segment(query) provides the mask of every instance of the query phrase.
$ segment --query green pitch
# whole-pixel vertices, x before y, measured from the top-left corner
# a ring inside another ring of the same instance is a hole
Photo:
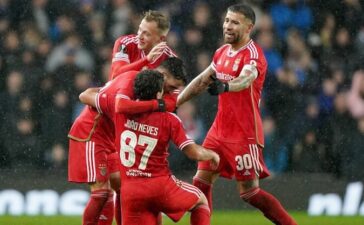
[[[212,225],[271,225],[271,223],[262,216],[259,212],[241,211],[214,211],[212,221]],[[81,225],[81,217],[76,217],[52,216],[51,217],[39,216],[0,216],[0,224],[3,225],[74,225]],[[364,225],[364,216],[346,217],[330,217],[326,216],[312,217],[307,216],[307,214],[299,212],[290,213],[295,218],[299,225]],[[174,223],[166,217],[163,218],[163,225],[169,225],[175,224],[184,225],[189,225],[189,215],[187,215],[178,223]]]

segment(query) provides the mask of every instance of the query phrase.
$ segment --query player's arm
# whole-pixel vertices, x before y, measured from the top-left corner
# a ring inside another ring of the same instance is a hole
[[[79,98],[82,103],[88,105],[95,107],[96,107],[96,96],[100,89],[100,87],[95,87],[97,88],[89,88],[87,89],[79,95]]]
[[[115,112],[119,113],[130,114],[135,114],[149,112],[158,111],[162,112],[165,111],[172,112],[175,110],[176,106],[176,98],[171,95],[167,94],[162,98],[164,99],[156,99],[145,101],[135,101],[125,97],[119,96],[117,95],[115,103]]]
[[[246,64],[241,71],[239,76],[236,78],[227,83],[228,87],[227,86],[227,90],[233,92],[237,92],[242,90],[245,89],[250,86],[257,77],[258,75],[258,71],[255,64]]]
[[[177,100],[177,106],[178,106],[189,100],[195,96],[199,95],[201,92],[205,91],[208,87],[213,81],[212,77],[215,73],[213,69],[209,66],[201,73],[191,81],[178,97]]]
[[[187,157],[192,160],[203,161],[205,161],[210,160],[214,168],[218,168],[217,167],[219,163],[220,159],[218,154],[199,145],[194,143],[193,143],[186,145],[182,150]]]
[[[164,50],[167,46],[166,42],[161,42],[152,48],[151,50],[145,58],[137,60],[137,61],[130,63],[129,64],[129,60],[122,59],[122,55],[120,58],[121,58],[119,61],[118,57],[113,57],[113,61],[111,65],[111,75],[110,79],[114,79],[115,78],[123,73],[134,70],[138,71],[142,70],[144,66],[146,66],[151,62],[152,62],[157,58],[162,55]],[[114,47],[114,51],[116,51],[120,48],[120,44],[116,43]],[[127,57],[127,53],[117,53],[115,54],[126,55],[123,57]]]
[[[214,77],[212,77],[214,81],[210,84],[208,88],[208,92],[212,95],[216,95],[220,94],[224,92],[237,92],[242,90],[245,89],[251,85],[258,75],[258,72],[255,65],[251,64],[245,64],[238,77],[226,83],[221,82],[221,81]]]
[[[111,80],[124,73],[128,71],[134,71],[132,70],[139,71],[145,66],[148,65],[148,61],[147,58],[143,58],[132,63],[130,63],[123,61],[118,61],[112,62],[111,69],[111,73],[110,80]]]

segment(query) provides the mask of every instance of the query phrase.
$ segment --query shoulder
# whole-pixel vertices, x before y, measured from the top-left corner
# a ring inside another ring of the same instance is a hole
[[[166,56],[171,57],[178,57],[176,53],[168,46],[163,50],[165,51],[163,51]]]
[[[263,50],[261,48],[256,42],[252,41],[247,45],[248,52],[250,56],[251,59],[257,59],[263,57],[264,57]]]
[[[131,34],[129,35],[124,35],[120,37],[116,40],[116,44],[117,43],[125,45],[137,44],[138,40],[136,35],[135,34]]]
[[[165,116],[168,120],[169,121],[174,124],[182,124],[182,122],[180,118],[174,113],[170,112],[165,112],[165,114],[164,112]]]

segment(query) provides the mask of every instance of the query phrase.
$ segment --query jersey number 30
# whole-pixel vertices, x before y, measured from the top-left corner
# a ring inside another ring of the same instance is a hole
[[[133,167],[136,161],[135,148],[137,145],[144,146],[146,145],[145,149],[142,155],[138,169],[143,170],[145,170],[146,166],[147,166],[148,160],[156,145],[158,140],[141,134],[138,137],[134,132],[127,130],[123,132],[122,133],[120,139],[120,146],[121,144],[120,155],[121,163],[126,167]],[[129,141],[127,145],[126,140],[130,140]]]

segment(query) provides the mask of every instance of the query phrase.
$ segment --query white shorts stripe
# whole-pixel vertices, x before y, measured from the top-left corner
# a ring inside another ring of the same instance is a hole
[[[90,182],[95,182],[96,180],[96,176],[95,159],[94,152],[95,146],[95,142],[89,141],[87,142],[86,143],[86,161],[87,177],[87,181]]]
[[[93,176],[92,178],[92,182],[95,182],[96,180],[96,173],[95,158],[95,142],[91,142],[92,144],[92,153],[91,157],[92,161],[91,160],[92,164],[92,172]]]
[[[186,191],[196,195],[199,199],[201,195],[201,191],[196,187],[187,183],[182,181],[182,185],[181,188]]]
[[[89,182],[90,179],[89,174],[89,170],[90,166],[89,165],[88,156],[89,142],[86,142],[85,153],[86,166],[87,176],[87,181]]]
[[[255,146],[257,157],[257,161],[259,168],[259,172],[262,172],[263,171],[263,167],[260,162],[259,157],[259,152],[260,150],[258,146],[256,145],[258,144],[253,145]]]
[[[252,144],[249,144],[250,156],[251,154],[252,162],[255,172],[257,169],[257,165],[255,160],[254,149]]]

